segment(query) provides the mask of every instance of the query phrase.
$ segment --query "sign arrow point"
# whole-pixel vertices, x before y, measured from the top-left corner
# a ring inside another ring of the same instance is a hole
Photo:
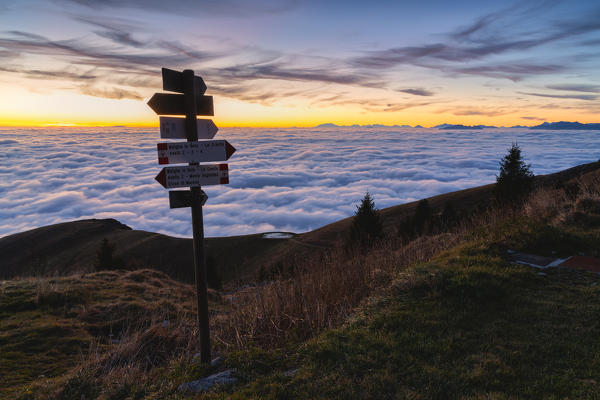
[[[165,168],[163,168],[155,178],[156,181],[160,183],[163,187],[167,188],[166,183],[166,177]]]
[[[157,94],[155,93],[146,104],[156,113],[158,113],[158,109],[157,108],[159,99],[158,98]]]
[[[236,150],[229,142],[225,141],[226,153],[226,159],[229,159],[230,157]]]
[[[218,130],[218,128],[211,119],[210,121],[206,124],[208,125],[207,129],[209,133],[209,136],[214,137]]]

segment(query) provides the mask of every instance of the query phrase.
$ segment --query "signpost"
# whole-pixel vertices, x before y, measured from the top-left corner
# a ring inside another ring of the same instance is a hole
[[[226,140],[208,140],[204,141],[167,143],[157,143],[158,157],[159,164],[189,163],[219,161],[228,160],[235,151],[235,148],[229,144]]]
[[[186,118],[160,117],[160,126],[161,138],[176,139],[187,139],[187,142],[157,143],[159,164],[189,163],[189,166],[164,167],[155,178],[164,188],[191,187],[189,191],[169,191],[170,208],[191,207],[197,300],[197,312],[200,342],[201,363],[211,363],[211,357],[207,289],[206,284],[206,267],[203,241],[204,237],[202,207],[208,199],[200,185],[229,184],[228,164],[199,165],[200,162],[215,161],[226,161],[236,150],[226,140],[216,140],[198,141],[198,139],[212,139],[218,129],[210,119],[197,119],[197,115],[214,116],[212,96],[204,96],[206,86],[202,78],[194,75],[192,69],[181,72],[162,68],[163,90],[181,93],[177,94],[155,93],[147,103],[158,115],[180,115]]]

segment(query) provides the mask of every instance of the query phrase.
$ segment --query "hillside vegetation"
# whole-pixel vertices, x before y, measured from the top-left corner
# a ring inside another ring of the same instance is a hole
[[[510,263],[508,250],[544,255],[600,255],[600,173],[598,162],[549,177],[537,178],[537,188],[525,203],[500,207],[478,202],[492,187],[479,188],[458,193],[464,204],[475,204],[451,226],[438,227],[408,240],[397,235],[393,229],[410,210],[390,222],[390,208],[380,213],[387,236],[370,248],[354,249],[337,248],[281,263],[255,284],[229,291],[210,291],[211,327],[214,349],[226,358],[222,364],[212,367],[201,365],[196,358],[195,303],[191,286],[173,280],[156,271],[109,271],[55,278],[24,278],[0,283],[0,360],[1,391],[4,398],[101,399],[182,398],[488,398],[600,398],[600,275],[576,269],[538,269]],[[177,385],[227,368],[234,368],[239,383],[199,395],[178,391]],[[436,215],[450,196],[428,199]],[[332,236],[332,226],[314,232],[312,238]]]

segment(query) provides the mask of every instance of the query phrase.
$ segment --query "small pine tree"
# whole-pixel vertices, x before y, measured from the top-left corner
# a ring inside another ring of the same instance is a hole
[[[444,208],[440,218],[441,218],[441,224],[444,229],[448,229],[452,227],[456,223],[458,219],[458,215],[456,211],[452,202],[448,200],[444,203]]]
[[[110,243],[107,238],[104,238],[97,254],[97,260],[95,266],[96,270],[100,271],[101,270],[114,269],[118,265],[114,265],[119,261],[114,258],[115,244]]]
[[[358,243],[363,246],[367,246],[372,245],[375,241],[383,236],[383,232],[382,223],[378,211],[375,207],[374,201],[369,192],[367,192],[359,205],[353,220],[350,235],[352,242]]]
[[[422,199],[417,205],[414,218],[414,229],[417,234],[429,233],[431,229],[433,212],[432,208],[431,208],[427,199]]]
[[[500,172],[497,178],[495,190],[496,199],[500,202],[512,202],[523,198],[531,191],[533,184],[533,174],[530,169],[531,165],[524,162],[522,158],[521,151],[517,143],[513,143],[507,154],[500,162]]]
[[[208,287],[214,289],[222,289],[222,279],[219,272],[216,261],[212,254],[208,254],[206,257],[205,267],[206,265],[206,278]]]
[[[399,225],[397,230],[398,236],[402,238],[405,241],[409,241],[424,234],[431,234],[437,226],[438,228],[440,224],[440,217],[434,215],[434,211],[426,198],[418,202],[414,216],[403,219]]]
[[[397,229],[397,235],[404,241],[408,241],[412,239],[415,235],[414,219],[411,217],[407,217],[402,219]]]

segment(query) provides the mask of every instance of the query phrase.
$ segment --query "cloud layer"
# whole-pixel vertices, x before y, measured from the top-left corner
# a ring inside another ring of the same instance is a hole
[[[205,228],[208,236],[225,236],[267,231],[285,231],[304,232],[352,215],[356,205],[368,189],[374,196],[377,207],[383,208],[438,194],[493,182],[498,169],[498,163],[512,142],[518,141],[535,174],[546,174],[583,163],[597,160],[600,137],[597,132],[533,131],[514,129],[489,129],[482,131],[443,131],[432,129],[369,128],[299,129],[236,129],[220,129],[217,138],[228,140],[237,150],[230,160],[230,185],[204,187],[209,197],[205,210]],[[190,209],[169,210],[167,192],[153,179],[160,169],[157,163],[156,144],[159,135],[156,129],[126,128],[46,128],[42,129],[0,128],[0,237],[44,225],[83,218],[115,218],[136,229],[155,231],[177,236],[191,236]]]

